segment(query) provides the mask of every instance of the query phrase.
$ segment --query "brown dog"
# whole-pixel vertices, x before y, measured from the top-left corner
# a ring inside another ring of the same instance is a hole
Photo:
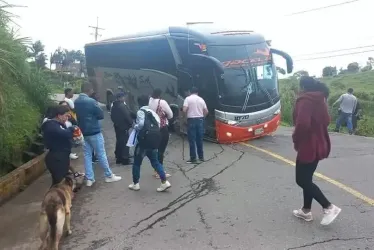
[[[71,215],[71,208],[72,204],[73,192],[77,191],[76,187],[77,181],[71,176],[67,176],[62,182],[56,185],[52,186],[46,194],[42,203],[40,217],[40,236],[42,243],[40,250],[58,250],[59,242],[64,231],[69,235],[72,233],[70,225]]]

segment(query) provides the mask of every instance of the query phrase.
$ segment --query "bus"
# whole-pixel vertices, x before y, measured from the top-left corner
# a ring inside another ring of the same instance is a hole
[[[285,58],[287,74],[293,71],[293,60],[287,53],[271,48],[271,41],[267,40],[260,34],[249,30],[227,30],[209,25],[207,26],[170,27],[163,30],[111,38],[85,45],[86,64],[89,80],[98,94],[101,101],[105,101],[108,110],[117,91],[126,91],[128,95],[128,106],[135,111],[137,107],[137,97],[141,95],[150,95],[155,88],[160,88],[163,92],[163,97],[169,104],[174,114],[170,126],[182,133],[186,132],[185,120],[181,112],[184,100],[193,86],[198,88],[199,94],[206,102],[209,112],[205,120],[205,138],[220,143],[230,143],[244,141],[274,133],[280,124],[280,117],[281,107],[277,69],[273,59],[274,54]]]

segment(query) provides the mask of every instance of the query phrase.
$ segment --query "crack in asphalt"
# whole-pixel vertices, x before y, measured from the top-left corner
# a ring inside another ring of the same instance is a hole
[[[217,153],[214,153],[213,157],[210,158],[204,162],[201,162],[196,164],[192,167],[187,170],[186,172],[190,172],[191,171],[200,165],[208,162],[216,158],[223,153],[224,153],[225,150],[222,145],[219,145],[221,149],[221,151]]]
[[[195,183],[190,184],[191,190],[187,191],[171,202],[166,206],[162,208],[143,219],[139,221],[129,228],[129,230],[139,227],[141,223],[142,223],[150,219],[160,213],[169,210],[173,206],[179,203],[179,205],[167,213],[159,217],[151,223],[146,227],[139,231],[134,234],[133,237],[138,236],[148,230],[153,228],[153,226],[160,222],[164,220],[169,216],[177,211],[189,203],[194,200],[205,196],[212,192],[217,191],[218,189],[213,178],[221,174],[226,170],[234,165],[241,160],[244,155],[244,152],[241,152],[237,159],[236,159],[212,176],[208,178],[205,178]],[[188,179],[189,180],[188,175],[185,175]],[[223,152],[224,150],[222,146]]]
[[[370,240],[374,238],[366,237],[358,237],[356,238],[334,238],[322,241],[319,241],[303,245],[296,247],[287,248],[287,250],[299,249],[316,245],[321,244],[323,244],[335,241],[345,241],[362,240]]]

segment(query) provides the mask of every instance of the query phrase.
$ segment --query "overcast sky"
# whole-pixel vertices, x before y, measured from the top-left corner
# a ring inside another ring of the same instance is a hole
[[[323,67],[328,65],[340,67],[346,67],[349,62],[356,61],[365,66],[367,58],[374,55],[374,51],[355,55],[317,60],[299,61],[300,55],[370,45],[374,45],[374,39],[373,20],[374,0],[361,0],[353,3],[299,15],[287,16],[287,14],[343,2],[348,0],[231,0],[227,1],[221,0],[184,0],[136,0],[132,1],[108,0],[58,0],[8,0],[9,3],[28,6],[25,8],[18,8],[11,11],[20,16],[16,21],[20,26],[20,35],[30,37],[34,40],[41,40],[46,46],[46,52],[50,53],[59,46],[69,49],[83,49],[85,43],[93,41],[92,30],[88,28],[89,25],[96,26],[96,16],[99,16],[99,26],[104,28],[101,39],[142,31],[155,29],[175,25],[183,25],[187,22],[196,21],[212,21],[220,25],[241,29],[253,30],[263,34],[266,38],[273,41],[272,46],[288,53],[295,58],[295,70],[307,69],[311,74],[320,75]],[[369,50],[374,50],[374,47],[327,54],[319,54],[315,57]],[[278,66],[285,67],[283,60],[276,60]],[[306,58],[314,57],[309,54]]]

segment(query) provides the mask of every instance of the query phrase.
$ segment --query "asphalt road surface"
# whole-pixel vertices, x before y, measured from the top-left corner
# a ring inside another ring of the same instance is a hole
[[[61,249],[87,250],[100,249],[138,250],[143,249],[199,249],[270,249],[345,249],[374,249],[374,186],[373,181],[374,139],[332,134],[332,156],[320,164],[315,181],[331,201],[342,208],[342,212],[335,222],[329,226],[321,226],[322,211],[318,203],[313,203],[314,221],[308,223],[293,217],[292,210],[302,206],[302,192],[295,183],[293,162],[295,155],[291,141],[291,130],[282,128],[273,136],[253,141],[247,144],[223,145],[204,143],[207,162],[197,165],[189,165],[184,162],[188,159],[188,142],[173,134],[169,143],[165,166],[168,173],[172,174],[170,180],[172,187],[168,192],[162,193],[155,192],[160,182],[152,176],[153,172],[147,159],[143,163],[140,184],[141,189],[137,192],[129,190],[128,185],[132,182],[131,167],[116,166],[113,154],[115,138],[111,123],[107,118],[103,123],[108,155],[114,172],[122,176],[124,180],[114,183],[104,183],[100,166],[96,166],[96,183],[90,188],[86,187],[78,193],[72,208],[72,223],[73,235],[63,239]],[[0,236],[0,246],[4,245],[6,249],[29,249],[25,243],[20,247],[11,246],[10,240]],[[37,236],[27,236],[36,240]]]
[[[172,187],[167,193],[156,193],[160,181],[153,178],[149,162],[145,159],[142,169],[140,184],[141,190],[137,192],[131,191],[127,187],[131,182],[131,167],[112,167],[116,174],[120,174],[124,178],[120,182],[108,184],[100,180],[91,188],[86,188],[79,194],[73,206],[73,235],[63,241],[63,249],[200,249],[369,249],[374,249],[374,202],[368,197],[374,197],[373,166],[374,139],[340,135],[332,135],[333,150],[330,159],[323,161],[318,170],[324,179],[315,179],[331,201],[343,209],[340,217],[330,226],[324,227],[319,224],[322,214],[320,206],[315,201],[313,209],[315,221],[309,223],[298,220],[292,216],[291,211],[302,206],[302,192],[296,185],[294,179],[294,169],[286,159],[293,160],[295,156],[290,138],[291,130],[281,128],[276,135],[251,142],[255,149],[245,144],[231,145],[222,145],[205,143],[205,149],[207,162],[196,166],[183,163],[188,157],[188,143],[175,135],[171,136],[165,167],[172,176],[170,180]],[[104,124],[106,141],[109,156],[113,156],[114,134],[110,123],[107,119]],[[98,175],[102,174],[97,165]]]

